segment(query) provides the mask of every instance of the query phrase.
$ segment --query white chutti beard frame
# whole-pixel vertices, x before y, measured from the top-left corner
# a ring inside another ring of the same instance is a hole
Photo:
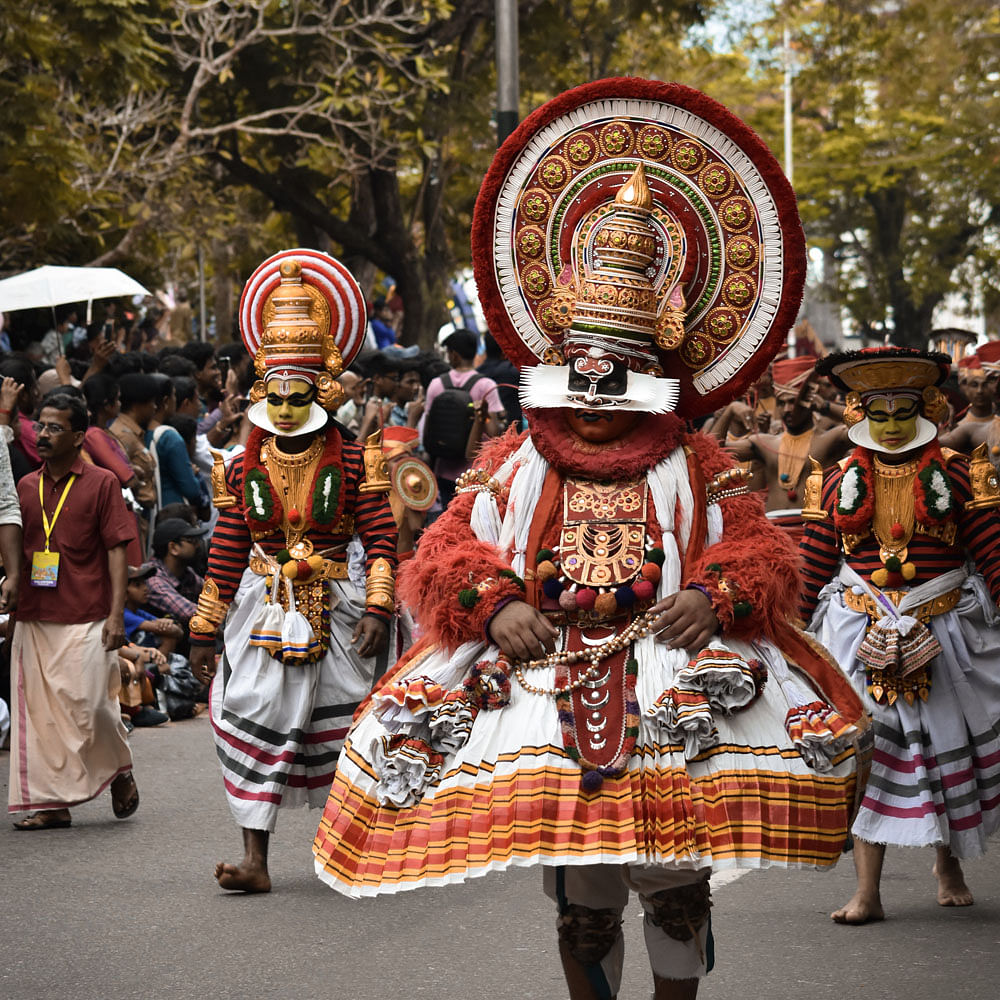
[[[522,406],[529,408],[568,408],[616,411],[634,411],[658,414],[673,411],[679,402],[680,380],[628,371],[626,392],[620,396],[598,396],[603,402],[587,401],[585,392],[569,392],[568,382],[572,369],[567,365],[538,365],[521,369],[519,395]]]
[[[273,425],[268,417],[267,410],[267,401],[265,399],[252,404],[247,411],[247,415],[250,421],[256,426],[271,434],[281,437],[293,437],[315,432],[325,427],[328,419],[327,411],[315,402],[310,403],[310,415],[304,424],[293,432],[285,432],[280,430]]]
[[[900,455],[928,444],[938,436],[938,428],[924,417],[918,416],[916,420],[916,434],[913,440],[898,449],[889,449],[879,444],[872,438],[867,418],[848,429],[848,438],[856,445],[885,455]]]

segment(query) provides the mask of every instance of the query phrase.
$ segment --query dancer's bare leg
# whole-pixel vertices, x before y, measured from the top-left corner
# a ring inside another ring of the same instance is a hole
[[[881,901],[879,888],[885,852],[885,845],[866,842],[855,838],[853,851],[857,878],[857,886],[855,894],[845,906],[831,914],[832,919],[838,923],[857,925],[884,919],[884,912]]]
[[[605,1000],[593,988],[583,965],[571,955],[565,943],[559,942],[559,951],[563,969],[569,991],[570,1000]],[[615,1000],[614,996],[609,1000]]]
[[[695,1000],[697,995],[699,982],[698,978],[679,980],[662,979],[654,975],[654,1000]]]
[[[964,879],[964,875],[958,859],[953,856],[947,845],[936,849],[936,859],[933,872],[938,881],[937,900],[941,906],[968,906],[974,904],[973,896]]]
[[[215,868],[215,876],[222,889],[252,893],[270,892],[271,883],[267,867],[267,855],[269,840],[269,832],[244,828],[242,832],[245,852],[243,860],[237,865],[220,862]]]

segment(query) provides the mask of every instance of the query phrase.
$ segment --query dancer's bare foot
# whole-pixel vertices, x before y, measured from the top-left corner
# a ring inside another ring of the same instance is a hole
[[[932,871],[938,881],[937,902],[943,906],[968,906],[974,904],[973,896],[965,881],[959,861],[948,852],[938,851],[937,860]]]
[[[270,891],[271,885],[269,874],[266,867],[261,867],[245,859],[241,864],[235,865],[222,862],[218,863],[215,869],[215,876],[221,888],[232,891],[240,891],[248,893],[265,893]]]
[[[879,895],[874,896],[858,891],[845,906],[831,914],[831,919],[840,924],[859,925],[884,920],[885,916]]]

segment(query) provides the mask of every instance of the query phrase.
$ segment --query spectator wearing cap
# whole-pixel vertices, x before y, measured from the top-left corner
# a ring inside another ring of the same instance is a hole
[[[156,572],[147,579],[149,608],[155,613],[173,618],[187,630],[190,619],[197,613],[197,600],[203,585],[202,578],[192,569],[192,564],[197,558],[203,534],[202,530],[179,518],[169,518],[156,525],[153,536],[154,565]]]
[[[128,580],[124,618],[126,636],[129,641],[141,645],[154,645],[164,654],[175,652],[179,640],[184,639],[184,630],[174,619],[157,615],[146,609],[149,602],[149,590],[148,581],[157,571],[156,565],[150,562],[138,567],[130,566],[128,570]]]

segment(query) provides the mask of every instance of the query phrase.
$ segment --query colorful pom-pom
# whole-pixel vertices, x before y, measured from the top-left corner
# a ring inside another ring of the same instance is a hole
[[[641,567],[640,574],[643,580],[650,582],[654,586],[660,581],[662,574],[660,566],[652,562],[647,562]]]
[[[324,557],[317,555],[312,555],[305,559],[312,572],[317,572],[322,569],[325,561]]]
[[[284,548],[277,553],[275,557],[277,562],[281,565],[283,565],[291,560],[291,555],[288,549]]]
[[[636,582],[632,587],[636,600],[640,602],[645,602],[651,600],[654,596],[655,592],[655,588],[652,582],[644,579]]]
[[[597,614],[602,617],[610,617],[617,613],[619,606],[616,597],[612,592],[598,595],[594,605],[594,609]]]
[[[881,568],[874,571],[871,575],[871,582],[877,587],[883,587],[888,583],[889,575],[888,571],[884,568]]]
[[[311,568],[307,560],[303,559],[297,561],[297,577],[308,577],[311,573]]]
[[[538,563],[536,570],[536,575],[539,580],[545,581],[554,578],[558,573],[556,566],[550,560],[545,560]]]
[[[598,595],[596,591],[590,588],[581,588],[576,593],[577,609],[584,611],[590,611],[594,609]]]
[[[562,582],[555,578],[551,578],[544,581],[542,588],[545,596],[552,600],[558,600],[563,591],[563,587]]]
[[[570,612],[577,610],[577,598],[575,593],[570,590],[564,590],[559,596],[558,601],[560,608],[565,611]]]
[[[603,777],[599,771],[595,770],[589,770],[583,773],[581,780],[582,789],[589,793],[595,792],[600,788],[603,783]]]
[[[895,540],[901,540],[904,535],[904,529],[901,523],[897,521],[893,523],[890,530],[891,532],[891,537]]]
[[[546,561],[552,560],[554,556],[553,550],[547,548],[539,549],[536,555],[536,565]]]
[[[284,577],[294,580],[298,575],[298,565],[297,561],[289,560],[282,565],[281,572]]]
[[[911,581],[917,576],[917,567],[911,562],[907,562],[902,565],[901,573],[905,581]]]
[[[886,569],[889,573],[899,573],[902,567],[902,562],[898,556],[892,555],[885,560],[884,565]]]
[[[657,564],[658,566],[662,566],[665,560],[665,554],[662,548],[655,547],[647,551],[645,558],[647,562],[651,562]]]
[[[475,588],[465,588],[459,591],[458,600],[461,606],[465,608],[470,609],[474,607],[478,601],[480,596],[479,591]]]
[[[297,508],[293,506],[288,510],[288,520],[293,525],[298,525],[301,520],[301,515]]]
[[[618,587],[614,594],[615,599],[619,607],[624,608],[632,607],[635,603],[636,597],[634,590],[628,586]]]
[[[716,563],[712,563],[707,565],[706,569],[717,574],[721,574],[722,568],[720,564]]]
[[[749,601],[738,601],[733,604],[733,610],[734,618],[743,618],[747,617],[751,614],[753,609]]]

